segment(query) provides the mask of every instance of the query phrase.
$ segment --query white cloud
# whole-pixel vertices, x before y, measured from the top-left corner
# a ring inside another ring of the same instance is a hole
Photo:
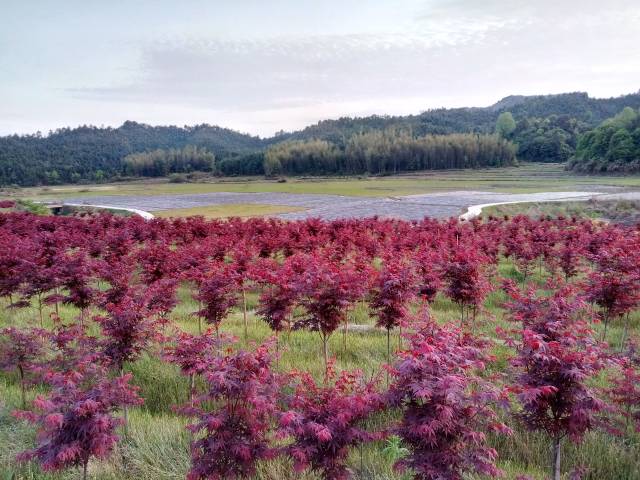
[[[348,115],[416,113],[427,108],[443,106],[486,105],[508,94],[537,94],[584,90],[601,97],[639,90],[640,84],[640,5],[634,0],[611,0],[607,5],[595,0],[443,0],[423,2],[408,0],[396,3],[347,1],[308,11],[283,1],[273,6],[274,18],[255,2],[221,9],[217,18],[204,6],[202,20],[195,22],[195,10],[188,15],[181,12],[181,21],[167,33],[141,25],[141,32],[133,36],[117,31],[100,45],[99,56],[92,56],[91,43],[75,42],[73,52],[79,61],[74,64],[73,57],[58,63],[55,54],[47,58],[45,76],[25,70],[11,92],[19,92],[4,101],[5,109],[0,128],[11,131],[11,125],[43,124],[45,118],[72,123],[113,123],[127,118],[155,123],[216,123],[266,135],[282,128],[298,128],[324,118]],[[27,101],[29,81],[40,105]],[[13,70],[19,70],[18,54],[6,56],[13,64]],[[250,19],[250,29],[241,22],[244,15]],[[260,27],[258,11],[264,16],[264,28]],[[110,68],[99,69],[101,61]],[[55,106],[55,114],[46,111]],[[166,16],[168,5],[162,4]]]

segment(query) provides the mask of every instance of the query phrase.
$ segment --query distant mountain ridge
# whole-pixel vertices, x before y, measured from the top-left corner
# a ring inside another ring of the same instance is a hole
[[[429,110],[416,115],[352,117],[321,121],[298,131],[282,133],[268,138],[260,138],[222,127],[203,124],[194,126],[151,126],[128,120],[118,128],[86,126],[59,129],[46,136],[36,135],[12,135],[0,137],[0,185],[29,185],[92,181],[117,177],[123,173],[123,158],[130,154],[160,149],[179,149],[192,145],[209,150],[217,156],[223,174],[246,174],[259,172],[261,167],[261,151],[280,141],[321,139],[343,147],[353,134],[398,127],[417,136],[428,134],[474,133],[493,133],[498,115],[509,110],[517,121],[525,118],[570,117],[589,128],[593,128],[625,107],[640,108],[640,92],[607,99],[591,98],[584,92],[529,96],[514,95],[506,97],[488,107],[444,108]]]
[[[335,120],[324,120],[298,131],[284,136],[288,138],[300,139],[317,138],[339,143],[345,132],[353,133],[362,130],[389,128],[395,126],[409,127],[417,136],[429,133],[440,134],[473,132],[482,133],[489,133],[493,131],[498,115],[509,110],[517,121],[526,117],[542,117],[567,115],[585,123],[590,127],[594,127],[606,119],[614,115],[627,106],[637,109],[640,105],[640,92],[606,99],[592,98],[585,92],[527,96],[517,95],[508,96],[487,107],[467,107],[447,109],[443,108],[428,110],[417,115],[399,116],[372,116],[356,118],[346,117]]]

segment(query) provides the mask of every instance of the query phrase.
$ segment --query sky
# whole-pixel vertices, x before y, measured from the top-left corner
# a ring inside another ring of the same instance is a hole
[[[118,126],[127,119],[157,125],[214,124],[265,137],[281,130],[295,130],[323,119],[376,114],[415,114],[430,108],[489,105],[510,94],[526,95],[584,91],[595,97],[608,97],[640,91],[640,0],[305,0],[170,0],[0,0],[0,134],[46,132],[57,128],[84,124]]]

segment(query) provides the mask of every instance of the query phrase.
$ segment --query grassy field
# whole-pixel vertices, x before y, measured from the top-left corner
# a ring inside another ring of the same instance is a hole
[[[108,462],[90,462],[89,471],[92,479],[107,480],[131,480],[182,479],[189,467],[188,436],[184,428],[187,420],[173,413],[170,406],[187,401],[188,380],[180,375],[175,367],[159,361],[155,350],[127,367],[140,387],[146,404],[129,412],[130,436]],[[579,447],[566,442],[563,461],[566,473],[580,464],[589,467],[589,480],[640,480],[640,434],[618,439],[602,433],[590,433]],[[57,475],[41,473],[35,465],[16,465],[14,458],[16,453],[33,445],[34,435],[30,426],[10,416],[10,411],[19,406],[19,389],[16,375],[0,373],[0,479],[63,480],[79,478],[77,470]],[[513,437],[490,439],[501,455],[500,466],[507,472],[506,479],[515,479],[517,475],[528,474],[539,480],[546,478],[550,452],[544,437],[518,430]],[[368,375],[379,370],[386,357],[386,337],[384,332],[374,330],[366,332],[348,332],[345,350],[343,332],[335,332],[330,341],[330,351],[336,358],[338,369],[362,369]],[[316,333],[297,331],[281,337],[282,355],[277,367],[284,372],[294,367],[309,370],[320,379],[323,369],[320,339]],[[355,479],[398,480],[409,478],[392,471],[392,460],[382,455],[384,444],[368,445],[362,452],[362,469],[359,451],[353,452],[350,462]],[[495,336],[495,326],[507,326],[501,306],[505,299],[503,292],[495,291],[487,300],[479,329],[490,337]],[[180,303],[171,316],[178,328],[191,332],[197,332],[197,322],[191,314],[197,307],[187,288],[180,290]],[[310,474],[293,474],[290,467],[281,460],[260,464],[258,479],[289,480],[318,478]],[[34,307],[20,310],[1,309],[0,327],[10,325],[24,326],[37,324],[37,311]],[[271,336],[268,327],[252,313],[258,295],[252,292],[249,296],[250,322],[249,341],[259,342]],[[458,321],[458,308],[444,297],[438,297],[434,303],[432,313],[439,322]],[[222,330],[242,337],[243,325],[241,312],[235,311],[223,325]],[[360,304],[350,313],[350,322],[358,324],[373,324],[365,305]],[[510,352],[504,345],[497,343],[493,350],[498,359],[494,368],[504,368]],[[520,275],[509,261],[502,259],[498,274],[520,281]],[[622,339],[622,326],[614,323],[608,338],[615,348]],[[371,426],[387,425],[395,414],[390,411],[371,420]],[[61,313],[68,321],[79,313],[68,307],[62,307]],[[632,325],[637,333],[640,326],[640,315],[637,311],[632,318]],[[542,285],[543,277],[537,271],[530,280]],[[33,398],[37,389],[31,389],[28,398]]]
[[[246,204],[227,204],[212,206],[187,208],[153,211],[154,216],[164,218],[173,217],[202,216],[206,218],[249,217],[272,215],[301,211],[305,208],[281,205]]]
[[[524,215],[536,218],[542,216],[584,217],[593,219],[623,223],[637,223],[640,219],[640,202],[624,200],[602,200],[592,199],[587,201],[569,202],[537,202],[491,206],[483,209],[482,214],[485,218],[490,215],[495,217]]]
[[[29,188],[0,192],[0,197],[9,195],[41,200],[51,200],[68,197],[88,197],[100,195],[143,195],[186,194],[216,192],[274,192],[332,194],[352,196],[369,196],[382,197],[461,190],[478,190],[511,193],[531,193],[535,192],[592,189],[596,186],[610,186],[640,188],[640,176],[584,176],[564,171],[562,164],[529,164],[513,167],[487,169],[435,171],[384,177],[354,178],[288,178],[285,183],[259,178],[217,179],[204,183],[170,183],[165,179],[94,185],[78,185]]]

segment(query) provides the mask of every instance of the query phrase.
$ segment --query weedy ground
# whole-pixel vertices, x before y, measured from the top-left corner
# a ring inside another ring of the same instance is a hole
[[[575,202],[538,202],[501,205],[490,207],[482,210],[483,218],[491,215],[495,217],[522,215],[538,218],[542,216],[549,216],[553,217],[562,216],[569,218],[574,217],[584,217],[611,222],[627,224],[634,224],[640,222],[640,201],[618,200],[604,200],[592,199],[587,201]]]
[[[184,479],[189,467],[189,436],[184,427],[190,421],[174,413],[172,407],[187,401],[188,380],[180,375],[177,367],[159,361],[157,348],[127,367],[141,391],[145,404],[129,412],[129,436],[108,461],[90,461],[90,477],[97,480]],[[640,479],[640,435],[631,433],[621,439],[604,433],[590,433],[581,445],[565,444],[563,463],[567,473],[575,466],[587,466],[589,479],[608,480]],[[20,405],[17,375],[7,373],[0,376],[0,479],[79,479],[78,470],[54,475],[43,473],[33,464],[16,465],[15,457],[17,453],[34,445],[35,435],[31,426],[11,416],[11,411]],[[512,437],[491,437],[491,442],[499,451],[501,468],[505,470],[507,479],[515,479],[517,475],[528,474],[539,480],[546,477],[551,452],[545,437],[518,429]],[[368,376],[379,372],[386,359],[386,336],[384,331],[371,330],[366,332],[338,331],[330,338],[330,349],[338,369],[362,369]],[[281,357],[277,364],[277,370],[306,369],[321,379],[323,368],[320,339],[315,332],[295,331],[280,336]],[[393,471],[394,449],[381,442],[352,451],[350,462],[355,479],[397,480],[410,477]],[[248,295],[249,319],[249,339],[244,341],[242,311],[236,311],[223,323],[222,331],[238,336],[241,344],[263,341],[272,335],[269,329],[253,312],[258,298],[255,292]],[[487,299],[476,331],[495,339],[496,326],[508,327],[502,306],[506,298],[498,288]],[[194,333],[198,331],[198,323],[192,313],[198,308],[185,287],[180,290],[180,303],[171,318],[179,328]],[[280,460],[263,463],[259,468],[258,479],[315,479],[313,474],[294,474],[290,465]],[[1,309],[0,326],[37,326],[38,310],[34,307],[17,310]],[[459,322],[459,308],[440,295],[432,306],[431,313],[440,322]],[[490,369],[502,371],[508,368],[509,348],[497,341],[492,350],[497,359]],[[350,323],[373,325],[365,304],[360,303],[350,313]],[[520,274],[510,262],[502,259],[496,275],[522,281]],[[385,412],[370,420],[369,427],[375,428],[387,425],[395,418],[397,412]],[[618,349],[622,336],[622,325],[615,324],[610,328],[608,339],[614,349]],[[70,307],[61,307],[61,316],[70,322],[79,313]],[[528,281],[542,285],[547,273],[538,270]],[[631,324],[636,333],[640,328],[640,312],[632,315]],[[33,398],[40,388],[30,389],[29,398]],[[394,331],[395,344],[399,337]],[[92,333],[98,333],[94,325]]]

